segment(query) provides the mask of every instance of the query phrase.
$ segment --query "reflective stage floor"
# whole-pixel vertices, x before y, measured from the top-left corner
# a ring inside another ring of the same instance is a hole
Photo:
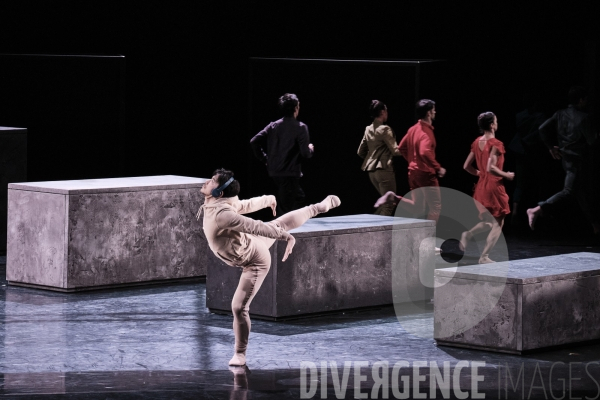
[[[277,399],[318,398],[381,398],[383,391],[371,392],[378,380],[372,377],[373,363],[387,361],[389,380],[408,381],[407,398],[475,398],[478,393],[490,398],[567,398],[600,396],[600,372],[600,344],[595,343],[557,348],[522,356],[436,346],[432,338],[433,322],[432,304],[424,304],[397,317],[393,307],[357,311],[279,322],[253,321],[247,368],[227,368],[233,346],[232,317],[209,313],[205,307],[205,283],[192,283],[126,288],[80,293],[57,293],[5,285],[5,257],[0,262],[2,281],[0,297],[0,395],[10,398],[79,399]],[[510,258],[517,259],[583,251],[600,252],[600,247],[581,239],[552,240],[508,235],[507,240]],[[447,381],[430,391],[431,376],[437,368]],[[389,398],[403,397],[389,388]],[[401,368],[394,371],[393,367],[398,361]]]

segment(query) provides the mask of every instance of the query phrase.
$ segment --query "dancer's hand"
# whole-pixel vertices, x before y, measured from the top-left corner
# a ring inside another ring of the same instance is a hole
[[[387,203],[394,203],[398,199],[398,195],[397,197],[394,192],[390,191],[387,192],[387,193],[378,199],[374,205],[375,208]]]
[[[275,197],[273,196],[272,195],[272,200],[270,204],[268,206],[272,209],[273,215],[274,216],[276,216],[276,210],[277,202]]]
[[[507,172],[506,175],[505,179],[508,179],[506,180],[512,181],[514,179],[515,173],[513,172]]]
[[[292,250],[295,244],[295,239],[291,234],[287,241],[287,245],[285,251],[285,253],[283,257],[282,262],[285,262],[290,254],[292,253]]]
[[[309,143],[308,147],[311,152],[314,152],[314,145],[311,143]]]
[[[554,146],[554,147],[549,149],[551,155],[554,159],[559,160],[561,159],[561,155],[558,146]]]
[[[446,169],[441,167],[438,171],[437,173],[438,177],[442,178],[444,177],[446,173]]]

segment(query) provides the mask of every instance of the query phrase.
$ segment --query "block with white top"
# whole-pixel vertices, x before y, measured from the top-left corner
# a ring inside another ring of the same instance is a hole
[[[168,175],[158,176],[44,182],[10,183],[8,188],[7,280],[9,284],[30,286],[61,291],[74,291],[115,286],[157,282],[175,279],[199,278],[205,276],[208,250],[201,224],[196,221],[195,214],[205,199],[199,190],[206,179]]]
[[[435,270],[434,316],[434,337],[439,345],[474,348],[519,354],[528,351],[548,347],[600,339],[600,254],[587,252],[518,260],[502,263],[439,269]]]

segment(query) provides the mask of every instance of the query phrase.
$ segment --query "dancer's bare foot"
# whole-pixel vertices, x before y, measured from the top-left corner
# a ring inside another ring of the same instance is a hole
[[[461,234],[461,237],[459,245],[460,250],[464,252],[465,251],[468,244],[468,242],[472,237],[473,236],[471,232],[467,231],[466,231]]]
[[[229,361],[228,365],[231,366],[242,366],[246,365],[246,355],[243,353],[235,353],[231,360]]]
[[[537,206],[537,207],[530,209],[527,210],[528,221],[530,226],[531,230],[535,230],[535,223],[538,217],[541,215],[542,211],[540,206]]]
[[[374,205],[375,208],[387,203],[392,203],[397,202],[400,198],[401,200],[401,196],[397,196],[394,192],[390,191],[388,191],[388,192],[378,199]]]
[[[319,203],[316,204],[317,210],[318,208],[319,213],[323,213],[327,212],[331,209],[337,207],[341,204],[341,200],[337,196],[333,195],[328,195],[324,200]]]
[[[494,263],[496,262],[492,260],[487,256],[489,255],[482,255],[479,260],[479,264],[483,264]]]

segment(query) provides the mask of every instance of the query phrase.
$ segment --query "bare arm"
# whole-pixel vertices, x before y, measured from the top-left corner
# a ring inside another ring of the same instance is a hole
[[[475,176],[479,176],[480,172],[480,171],[473,167],[472,164],[473,161],[475,156],[473,152],[471,151],[468,156],[463,166],[464,170],[468,172],[470,174]]]
[[[497,165],[498,153],[498,149],[494,146],[492,149],[489,159],[488,158],[487,172],[492,174],[498,176],[502,177],[508,180],[512,180],[514,177],[514,172],[505,172],[498,168]]]

